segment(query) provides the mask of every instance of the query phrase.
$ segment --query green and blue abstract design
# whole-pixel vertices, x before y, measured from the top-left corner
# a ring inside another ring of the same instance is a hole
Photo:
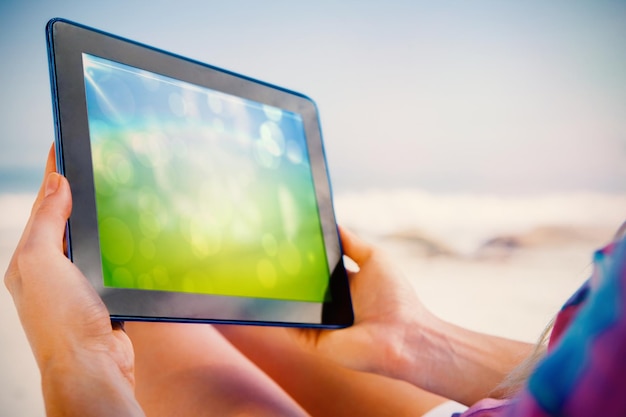
[[[83,60],[100,244],[105,287],[183,292],[315,302],[324,302],[327,292],[329,273],[302,121],[297,114],[85,54]]]

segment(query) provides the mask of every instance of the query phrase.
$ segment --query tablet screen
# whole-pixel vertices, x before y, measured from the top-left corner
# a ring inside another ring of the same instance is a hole
[[[352,325],[353,312],[334,212],[317,108],[312,100],[298,93],[64,20],[55,18],[47,25],[47,34],[55,128],[57,170],[67,177],[72,190],[73,208],[68,224],[67,243],[68,255],[100,295],[114,319],[131,320],[244,323],[333,328]]]
[[[84,77],[104,285],[108,287],[171,291],[320,302],[324,301],[329,280],[329,275],[302,120],[298,114],[87,54],[83,54]]]

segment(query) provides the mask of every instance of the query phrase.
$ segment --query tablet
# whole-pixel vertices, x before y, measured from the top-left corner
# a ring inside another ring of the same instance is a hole
[[[67,228],[68,256],[88,278],[107,306],[113,320],[136,320],[257,324],[333,328],[349,326],[353,320],[349,289],[335,217],[317,110],[313,101],[301,94],[68,21],[54,18],[46,26],[55,126],[55,141],[58,171],[67,177],[72,189],[73,209]]]

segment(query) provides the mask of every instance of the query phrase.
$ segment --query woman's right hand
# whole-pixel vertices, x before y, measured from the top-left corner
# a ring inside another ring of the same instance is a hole
[[[355,370],[372,372],[395,377],[399,377],[397,367],[403,356],[409,351],[419,349],[419,346],[408,345],[407,335],[413,326],[426,327],[438,321],[422,304],[411,284],[396,267],[382,250],[366,242],[344,228],[340,227],[340,234],[345,254],[359,265],[359,272],[349,273],[350,287],[355,317],[354,325],[348,328],[339,330],[293,329],[293,333],[300,344],[311,350],[324,355],[344,366]]]
[[[323,355],[345,367],[360,371],[371,372],[406,381],[433,393],[466,404],[470,404],[488,395],[501,381],[532,349],[531,345],[471,331],[439,319],[423,306],[413,286],[381,249],[369,244],[341,227],[340,233],[345,253],[358,264],[360,271],[350,275],[350,286],[355,316],[354,326],[339,330],[291,329],[291,333],[306,350]]]

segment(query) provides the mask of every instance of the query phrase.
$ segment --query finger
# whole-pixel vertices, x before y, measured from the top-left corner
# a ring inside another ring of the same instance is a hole
[[[339,230],[342,243],[345,254],[352,259],[359,265],[360,265],[367,261],[372,256],[373,247],[369,244],[355,235],[355,234],[340,226]]]
[[[123,332],[125,332],[125,322],[122,320],[115,320],[111,319],[111,324],[112,330],[119,330]]]

